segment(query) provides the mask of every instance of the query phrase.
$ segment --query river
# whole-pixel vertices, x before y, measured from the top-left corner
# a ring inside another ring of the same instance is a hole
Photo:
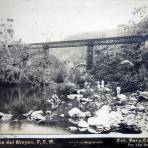
[[[2,112],[8,114],[21,114],[29,112],[31,110],[35,110],[33,111],[39,110],[43,110],[44,114],[46,110],[51,110],[51,107],[48,103],[48,105],[45,103],[48,98],[52,95],[53,91],[56,88],[52,85],[48,85],[50,86],[41,87],[25,86],[19,87],[21,86],[13,87],[0,87],[0,112]],[[34,123],[30,123],[22,121],[11,124],[9,123],[0,123],[0,134],[65,134],[70,133],[63,128],[64,127],[44,125],[39,125]]]

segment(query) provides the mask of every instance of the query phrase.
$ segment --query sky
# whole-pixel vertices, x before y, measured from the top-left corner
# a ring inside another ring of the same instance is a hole
[[[148,0],[0,0],[0,18],[6,19],[10,18],[14,19],[14,27],[16,40],[21,38],[23,42],[34,42],[55,41],[62,40],[67,37],[75,34],[89,32],[95,32],[103,30],[114,30],[118,25],[127,23],[131,20],[135,19],[132,13],[135,7],[139,7],[143,5],[148,7]]]

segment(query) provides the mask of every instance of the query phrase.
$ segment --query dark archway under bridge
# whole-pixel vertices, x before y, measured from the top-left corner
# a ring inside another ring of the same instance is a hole
[[[92,69],[93,65],[93,48],[94,46],[105,45],[109,45],[126,44],[140,44],[138,45],[144,44],[147,39],[148,41],[148,35],[138,35],[134,36],[126,36],[118,37],[100,38],[90,39],[76,40],[60,41],[54,42],[50,42],[34,43],[28,44],[30,51],[31,49],[33,50],[40,49],[44,51],[47,55],[50,48],[56,48],[77,47],[86,46],[87,48],[87,56],[86,60],[87,70],[90,71]],[[39,52],[38,54],[40,54]]]

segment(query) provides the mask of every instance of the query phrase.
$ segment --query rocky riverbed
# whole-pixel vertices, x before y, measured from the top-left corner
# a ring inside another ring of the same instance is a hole
[[[32,110],[25,114],[12,114],[14,115],[8,114],[0,113],[0,123],[16,123],[20,121],[29,122],[41,125],[49,125],[47,126],[57,125],[62,127],[66,130],[72,133],[86,133],[103,134],[103,133],[107,134],[112,132],[116,132],[128,134],[138,134],[148,132],[148,115],[147,111],[148,107],[148,91],[138,92],[130,94],[125,94],[113,95],[111,90],[105,87],[95,91],[92,89],[82,89],[72,94],[68,95],[64,99],[60,101],[56,109],[43,111],[42,110],[34,111]],[[50,102],[46,101],[47,105]]]

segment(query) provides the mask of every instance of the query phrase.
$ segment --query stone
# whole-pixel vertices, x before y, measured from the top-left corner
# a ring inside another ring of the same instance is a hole
[[[127,96],[123,95],[125,94],[120,94],[116,97],[121,101],[126,101],[127,100]]]
[[[43,113],[43,111],[41,110],[37,111],[35,111],[31,113],[31,117],[35,116],[39,114],[42,115]]]
[[[90,126],[89,125],[86,121],[82,120],[78,123],[79,128],[80,127],[86,128]]]
[[[87,112],[84,112],[86,116],[87,117],[91,117],[91,112],[89,111],[85,111]]]
[[[88,128],[88,132],[95,134],[98,134],[100,132],[97,132],[94,128],[90,127]]]
[[[42,120],[46,120],[46,118],[40,114],[37,114],[31,117],[31,118],[37,121]]]
[[[60,117],[64,117],[65,115],[64,114],[60,114]]]
[[[83,132],[87,130],[89,128],[82,127],[84,128],[80,127],[79,130],[79,131]]]
[[[83,95],[79,94],[69,94],[71,95],[67,95],[67,98],[71,100],[73,100],[79,98],[83,98]]]
[[[129,64],[130,66],[134,66],[134,64],[128,60],[124,60],[119,64],[124,65],[125,64]]]
[[[104,126],[100,125],[98,125],[97,127],[96,125],[96,130],[98,133],[102,133],[104,130]]]
[[[7,122],[11,120],[12,118],[12,114],[4,114],[3,118],[2,116],[2,121]]]
[[[125,115],[125,117],[128,113],[129,112],[127,108],[123,108],[121,111],[122,115]]]
[[[81,117],[85,118],[86,117],[85,113],[84,113],[77,108],[76,107],[72,109],[68,112],[68,113],[70,117],[74,117],[73,116],[77,117]]]
[[[124,117],[123,117],[121,112],[119,111],[111,111],[109,114],[109,122],[111,127],[119,127],[119,124],[123,122],[124,121]]]
[[[127,105],[126,107],[129,111],[133,111],[136,110],[136,106],[132,105]]]
[[[136,105],[138,101],[135,97],[130,97],[129,100],[128,104],[131,105]]]
[[[89,118],[88,119],[88,124],[91,126],[96,126],[101,124],[101,121],[99,120],[102,120],[96,117],[91,117]]]
[[[51,115],[52,112],[50,111],[46,111],[46,115]]]
[[[145,112],[145,107],[144,106],[139,104],[137,107],[137,111],[144,112]]]
[[[98,117],[102,117],[105,116],[103,115],[108,116],[108,114],[111,110],[111,107],[107,105],[105,105],[100,108],[102,109],[97,110],[95,113],[96,116]]]
[[[0,112],[0,120],[4,115],[4,113]]]
[[[78,95],[79,94],[82,94],[86,92],[86,89],[79,89],[81,90],[77,90]]]
[[[80,120],[75,120],[71,118],[69,118],[68,121],[73,124],[75,125],[79,125],[78,124]]]
[[[144,92],[139,92],[139,98],[144,98],[142,99],[148,100],[148,91],[142,91]]]
[[[33,110],[30,110],[28,113],[24,114],[23,115],[27,117],[31,115],[33,112]]]
[[[69,131],[73,131],[73,132],[78,130],[78,128],[73,126],[71,126],[67,128]]]

